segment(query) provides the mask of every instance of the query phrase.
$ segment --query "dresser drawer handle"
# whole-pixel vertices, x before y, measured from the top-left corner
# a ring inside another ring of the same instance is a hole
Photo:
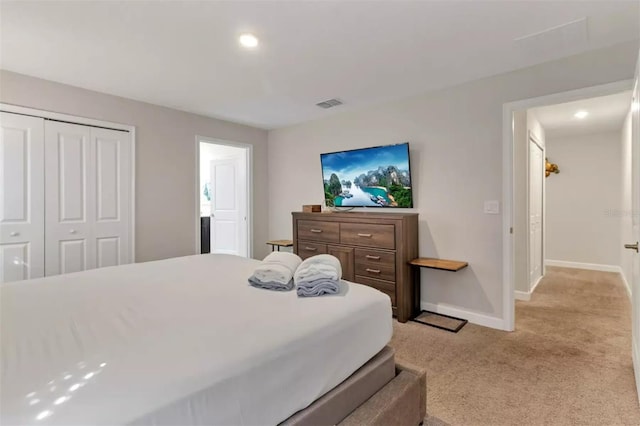
[[[372,234],[368,233],[358,233],[357,235],[360,237],[365,237],[369,238],[372,237]]]
[[[380,256],[368,255],[366,255],[366,258],[369,259],[376,260],[380,260],[381,258]]]
[[[315,233],[321,233],[324,232],[320,229],[310,229],[310,232]]]
[[[305,247],[305,250],[310,251],[317,251],[317,248],[311,247]]]
[[[366,268],[366,271],[371,273],[380,274],[381,271],[377,269],[374,269]]]

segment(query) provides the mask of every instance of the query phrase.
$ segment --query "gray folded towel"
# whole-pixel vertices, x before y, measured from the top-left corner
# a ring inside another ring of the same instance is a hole
[[[288,283],[284,283],[277,281],[262,281],[253,276],[248,279],[251,286],[258,288],[269,290],[278,291],[291,291],[294,287],[294,282],[292,278]]]
[[[315,297],[325,295],[331,295],[338,294],[340,290],[340,280],[325,278],[321,278],[310,281],[299,282],[297,288],[297,295],[300,297]]]

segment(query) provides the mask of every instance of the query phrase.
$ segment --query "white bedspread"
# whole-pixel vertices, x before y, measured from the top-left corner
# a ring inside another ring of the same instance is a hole
[[[1,285],[0,336],[1,340],[0,425],[21,424],[109,424],[206,424],[239,425],[276,424],[303,408],[341,382],[388,343],[392,333],[390,299],[384,294],[366,286],[349,283],[346,295],[299,299],[294,292],[275,292],[249,287],[247,280],[259,262],[229,255],[201,255],[116,267]]]

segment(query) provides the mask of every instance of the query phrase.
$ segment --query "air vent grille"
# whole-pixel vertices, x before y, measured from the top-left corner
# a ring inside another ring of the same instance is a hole
[[[319,107],[326,109],[341,105],[344,103],[339,100],[334,98],[315,104]]]
[[[527,54],[535,54],[543,57],[564,51],[567,52],[572,52],[587,46],[588,42],[588,25],[587,18],[585,17],[538,32],[514,39],[515,43]]]

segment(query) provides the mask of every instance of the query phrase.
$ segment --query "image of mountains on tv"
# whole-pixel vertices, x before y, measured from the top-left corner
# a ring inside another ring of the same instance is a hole
[[[408,149],[408,144],[395,145],[326,154],[321,155],[325,200],[327,206],[332,207],[413,207],[409,164]]]

